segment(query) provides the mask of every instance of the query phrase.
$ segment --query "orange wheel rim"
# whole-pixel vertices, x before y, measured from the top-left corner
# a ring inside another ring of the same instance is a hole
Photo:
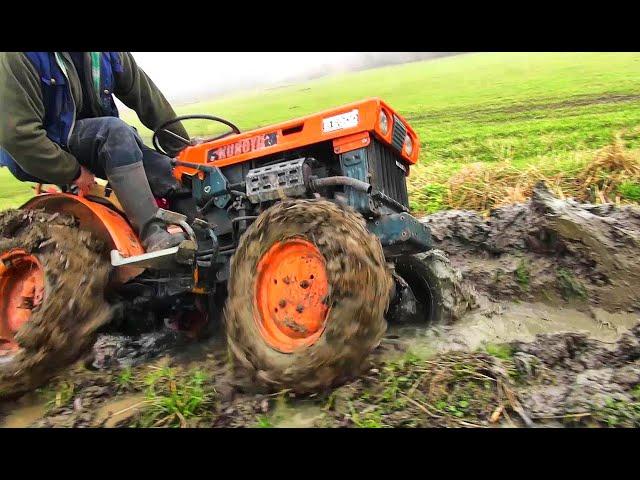
[[[274,349],[284,353],[290,353],[300,348],[309,346],[316,342],[324,330],[329,309],[328,303],[329,287],[324,257],[313,243],[300,238],[296,238],[274,244],[261,258],[258,264],[255,288],[256,313],[255,318],[258,329],[266,343]]]
[[[15,249],[0,255],[0,356],[9,354],[18,349],[18,345],[15,341],[15,333],[30,319],[34,308],[41,304],[44,297],[44,271],[37,258],[20,249]]]

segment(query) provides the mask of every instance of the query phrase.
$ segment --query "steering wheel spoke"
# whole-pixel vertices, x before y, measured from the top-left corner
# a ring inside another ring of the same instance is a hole
[[[163,132],[168,134],[182,143],[186,145],[191,145],[191,141],[182,137],[183,136],[178,135],[175,133],[167,129],[162,129],[162,133]]]
[[[167,134],[186,146],[190,146],[193,145],[192,141],[181,136],[167,129],[168,126],[184,120],[195,119],[202,119],[221,123],[230,127],[230,131],[216,137],[213,139],[219,139],[233,134],[237,134],[241,133],[239,128],[232,123],[222,118],[209,115],[195,114],[193,115],[187,115],[179,116],[162,124],[155,129],[153,134],[152,141],[155,150],[164,155],[170,156],[160,143],[159,138],[159,133]]]

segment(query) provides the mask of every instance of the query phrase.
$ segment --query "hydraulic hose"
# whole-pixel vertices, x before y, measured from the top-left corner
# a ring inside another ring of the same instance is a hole
[[[370,184],[360,180],[345,176],[334,176],[330,177],[313,179],[309,180],[309,186],[314,192],[322,188],[334,186],[348,186],[360,191],[367,193],[371,192],[372,187]]]

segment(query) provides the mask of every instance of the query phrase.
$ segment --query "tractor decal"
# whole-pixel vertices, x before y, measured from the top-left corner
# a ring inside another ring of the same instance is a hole
[[[262,149],[277,144],[277,137],[276,133],[269,133],[267,134],[259,135],[252,137],[208,151],[208,161],[210,162],[227,158]]]

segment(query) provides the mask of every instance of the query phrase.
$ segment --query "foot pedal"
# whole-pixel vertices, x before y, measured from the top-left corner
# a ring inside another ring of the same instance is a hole
[[[176,212],[166,210],[159,207],[154,216],[159,219],[168,224],[172,224],[179,225],[186,222],[188,218],[184,215]]]

